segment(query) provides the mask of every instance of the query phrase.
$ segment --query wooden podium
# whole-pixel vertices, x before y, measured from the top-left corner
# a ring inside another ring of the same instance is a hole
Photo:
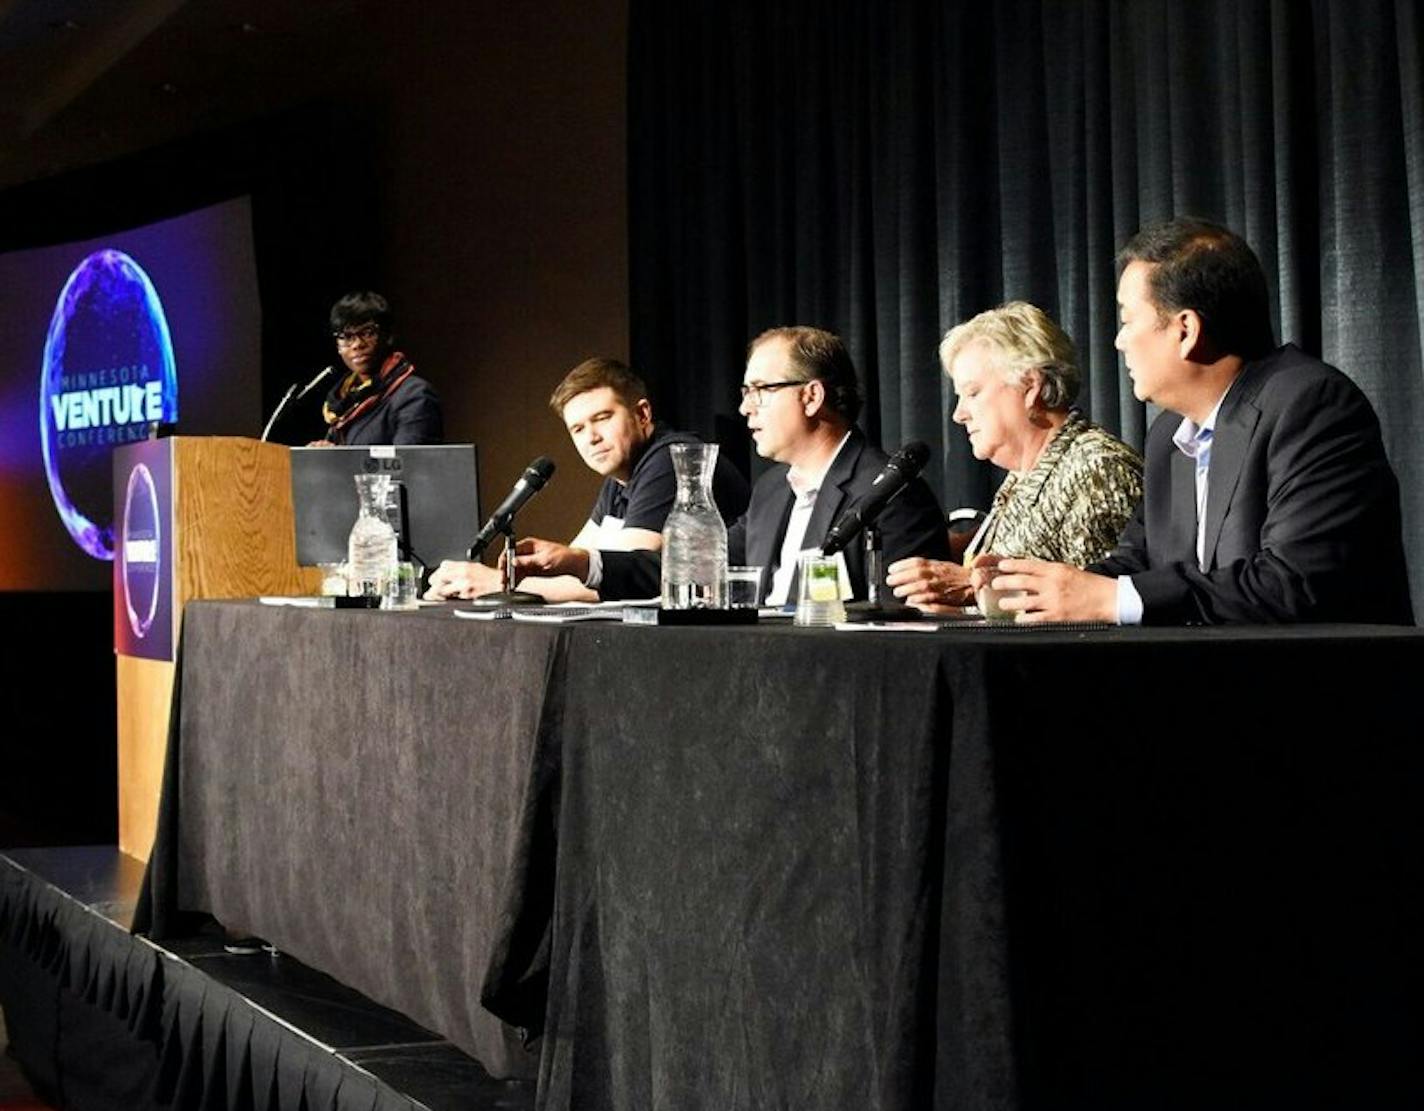
[[[184,604],[191,599],[245,597],[314,592],[317,572],[301,569],[296,561],[289,450],[285,447],[237,437],[177,437],[124,445],[114,450],[114,615],[117,691],[119,847],[124,852],[146,861],[154,836],[175,671],[174,657]]]

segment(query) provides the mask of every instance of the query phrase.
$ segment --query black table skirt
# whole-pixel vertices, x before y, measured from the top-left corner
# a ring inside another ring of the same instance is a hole
[[[1381,629],[864,632],[471,624],[439,611],[407,615],[262,610],[249,604],[190,605],[185,625],[177,766],[151,874],[153,906],[212,911],[445,1032],[496,1071],[528,1068],[509,1032],[479,1010],[477,996],[513,1025],[539,1032],[540,1106],[552,1108],[907,1108],[1409,1106],[1424,1096],[1418,1064],[1421,755],[1408,687],[1424,661],[1424,634]]]
[[[251,933],[446,1036],[498,1075],[532,1075],[536,1061],[515,1033],[479,1006],[479,985],[495,945],[505,876],[521,850],[519,814],[529,786],[558,630],[520,627],[493,638],[444,612],[312,611],[217,601],[186,607],[158,831],[136,928],[163,938],[183,929],[182,911],[207,911],[234,932]]]

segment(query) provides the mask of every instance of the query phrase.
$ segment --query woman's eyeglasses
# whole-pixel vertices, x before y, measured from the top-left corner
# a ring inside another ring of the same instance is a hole
[[[338,348],[355,346],[375,341],[380,336],[380,327],[372,323],[355,328],[333,333],[333,338]]]

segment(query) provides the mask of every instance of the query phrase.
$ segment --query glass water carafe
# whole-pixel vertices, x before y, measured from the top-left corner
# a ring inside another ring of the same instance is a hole
[[[352,595],[379,598],[383,593],[385,582],[397,563],[397,539],[388,517],[388,502],[391,480],[390,475],[378,473],[355,475],[360,510],[348,538],[348,593]]]
[[[726,609],[727,531],[713,498],[712,482],[718,451],[716,444],[681,443],[670,446],[677,484],[676,501],[664,524],[661,563],[661,605],[671,609]]]

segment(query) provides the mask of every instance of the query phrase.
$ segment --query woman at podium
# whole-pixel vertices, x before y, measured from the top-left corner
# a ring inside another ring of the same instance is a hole
[[[380,444],[385,445],[436,444],[443,443],[443,421],[440,400],[428,381],[416,375],[413,363],[396,346],[388,300],[375,292],[352,292],[335,302],[330,313],[331,332],[346,372],[326,396],[321,412],[328,428],[324,439],[317,443],[350,446]]]

